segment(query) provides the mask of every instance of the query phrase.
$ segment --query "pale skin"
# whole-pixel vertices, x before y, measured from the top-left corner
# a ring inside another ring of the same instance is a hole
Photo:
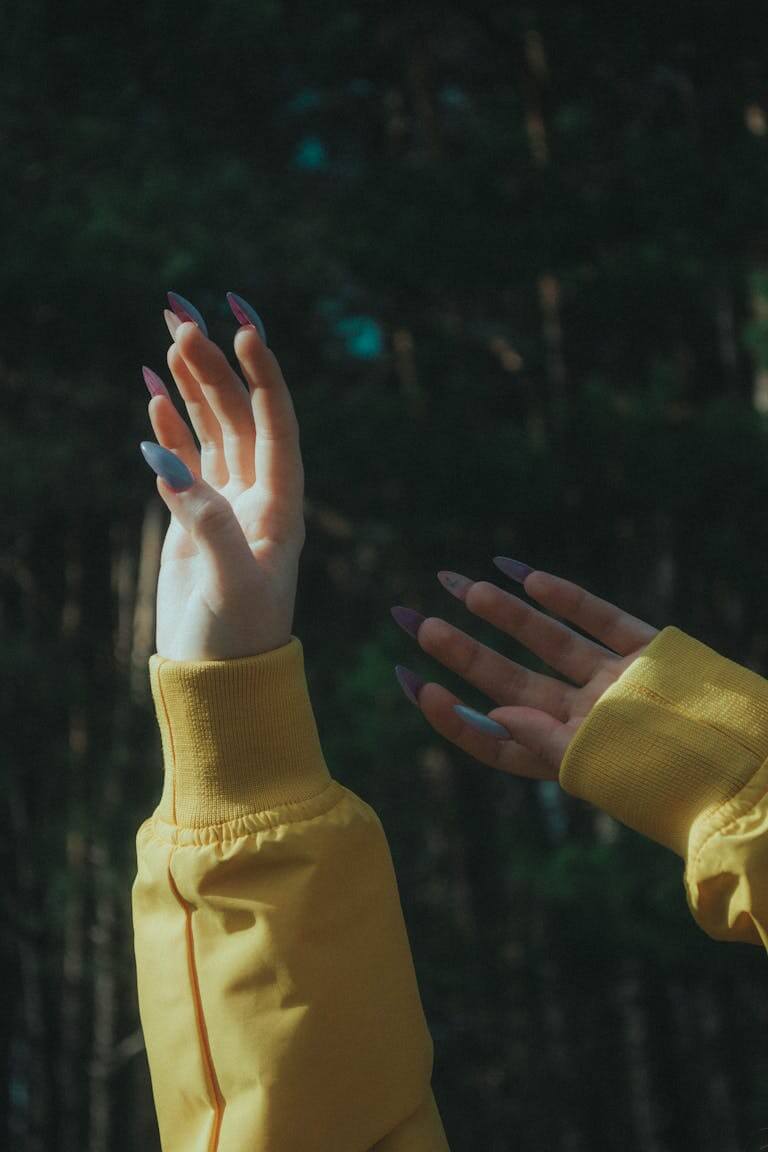
[[[291,638],[300,556],[306,537],[303,506],[304,474],[295,409],[278,361],[253,327],[240,328],[233,346],[246,383],[234,372],[222,350],[191,321],[181,324],[168,351],[168,364],[201,447],[170,399],[159,395],[149,401],[149,415],[158,443],[180,457],[196,478],[194,486],[177,494],[158,477],[157,489],[172,514],[162,553],[157,606],[157,652],[173,660],[215,660],[255,656],[284,646]],[[489,581],[475,581],[462,597],[466,610],[520,643],[571,683],[529,670],[436,615],[423,620],[416,639],[422,650],[489,697],[498,706],[486,713],[510,732],[508,741],[475,731],[452,710],[462,700],[436,682],[427,682],[419,693],[419,708],[435,731],[478,761],[512,775],[556,781],[565,752],[593,705],[657,636],[659,630],[569,581],[538,569],[525,578],[524,591],[545,613]],[[595,639],[586,639],[545,612],[568,621]]]

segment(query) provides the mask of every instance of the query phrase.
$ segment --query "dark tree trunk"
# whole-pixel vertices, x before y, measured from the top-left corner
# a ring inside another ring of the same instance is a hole
[[[82,1124],[85,1101],[81,1071],[84,1058],[84,910],[87,879],[85,823],[86,793],[84,785],[89,744],[87,716],[78,701],[70,699],[68,722],[69,726],[65,842],[67,878],[63,916],[62,973],[60,1008],[61,1030],[57,1066],[60,1119],[60,1152],[79,1152],[83,1145]],[[65,593],[61,618],[62,650],[71,666],[78,658],[82,617],[82,544],[77,534],[72,532],[67,541],[67,554],[64,567]]]
[[[615,992],[622,1028],[623,1047],[629,1086],[630,1109],[636,1134],[636,1147],[643,1152],[669,1152],[668,1146],[662,1136],[663,1119],[654,1087],[652,1037],[650,1033],[648,1016],[644,1002],[644,972],[632,959],[624,958],[620,964]]]

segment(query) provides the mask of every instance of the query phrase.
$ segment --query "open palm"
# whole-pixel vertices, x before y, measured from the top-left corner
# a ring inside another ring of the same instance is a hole
[[[251,390],[251,397],[219,348],[191,322],[180,325],[168,353],[168,364],[200,442],[199,450],[190,429],[167,396],[154,396],[148,411],[159,444],[171,451],[213,490],[192,515],[184,511],[187,494],[173,495],[159,481],[158,489],[173,513],[162,549],[157,602],[157,651],[165,657],[178,660],[227,659],[249,656],[276,649],[289,642],[295,604],[299,559],[304,542],[303,495],[304,477],[295,411],[277,360],[253,330],[241,330],[234,345]]]
[[[454,593],[468,610],[523,645],[572,684],[537,672],[507,658],[439,617],[426,617],[416,633],[420,647],[500,705],[486,714],[508,730],[512,738],[509,742],[474,730],[454,710],[459,698],[440,685],[428,681],[419,693],[418,703],[431,725],[441,734],[478,759],[505,772],[540,779],[557,779],[566,749],[599,698],[641,654],[659,630],[571,582],[544,571],[533,571],[525,578],[524,591],[546,609],[594,636],[602,644],[587,638],[490,582],[458,581]]]

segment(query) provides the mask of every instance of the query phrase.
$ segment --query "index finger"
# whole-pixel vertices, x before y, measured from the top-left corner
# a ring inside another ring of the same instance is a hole
[[[198,383],[203,396],[221,426],[224,455],[230,479],[238,479],[248,488],[253,482],[253,447],[255,435],[252,413],[243,383],[232,368],[222,350],[204,334],[196,322],[184,322],[177,328],[174,338],[175,349],[180,354],[191,374]],[[169,350],[169,357],[174,354],[173,344]]]
[[[582,630],[598,640],[618,655],[627,656],[643,645],[648,644],[658,633],[658,629],[572,582],[544,571],[534,570],[525,579],[523,586],[527,594],[550,611],[574,624]]]
[[[300,448],[299,427],[291,395],[277,360],[272,352],[261,340],[255,328],[242,327],[236,334],[234,344],[235,352],[251,391],[251,402],[256,429],[255,462],[257,483],[277,505],[287,504],[290,513],[303,512],[304,471]]]

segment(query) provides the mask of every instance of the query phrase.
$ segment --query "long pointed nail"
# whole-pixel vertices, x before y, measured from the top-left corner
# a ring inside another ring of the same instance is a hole
[[[195,478],[182,460],[169,450],[154,442],[148,441],[140,442],[140,448],[147,463],[166,483],[176,491],[182,491],[187,489],[195,483]]]
[[[149,391],[152,396],[163,395],[170,398],[166,386],[157,374],[149,368],[143,365],[142,370],[143,377]]]
[[[491,735],[503,740],[510,740],[511,736],[508,730],[498,723],[473,709],[460,705],[456,705],[452,709],[469,725],[482,733]]]
[[[448,570],[442,570],[437,573],[437,577],[440,582],[450,593],[463,602],[466,598],[468,590],[474,582],[468,578],[458,573]]]
[[[207,327],[201,313],[192,303],[176,292],[168,291],[167,297],[173,311],[179,318],[182,322],[191,321],[196,323],[207,338],[208,334]]]
[[[523,563],[507,557],[498,556],[493,558],[493,562],[504,574],[522,584],[527,577],[534,569]]]
[[[267,345],[266,332],[262,321],[255,309],[242,297],[231,291],[226,294],[227,301],[233,313],[240,324],[251,325],[256,327],[264,344]]]
[[[396,676],[405,694],[412,703],[419,707],[418,699],[418,695],[421,689],[426,682],[423,678],[406,667],[398,664],[395,667]]]
[[[397,624],[412,636],[416,638],[420,625],[427,617],[414,610],[405,607],[397,606],[390,609],[391,613]]]
[[[171,337],[175,340],[175,335],[178,328],[182,322],[173,312],[165,308],[163,314]]]

